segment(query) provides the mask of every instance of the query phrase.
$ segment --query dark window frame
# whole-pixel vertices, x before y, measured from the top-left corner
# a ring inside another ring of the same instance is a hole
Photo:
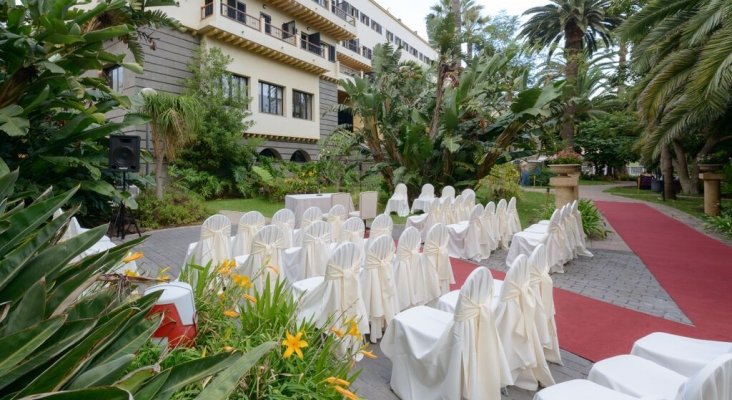
[[[292,114],[293,118],[301,119],[306,120],[313,120],[313,95],[309,93],[295,89],[292,89]]]
[[[264,81],[259,81],[259,110],[261,113],[284,116],[284,87],[279,85]]]

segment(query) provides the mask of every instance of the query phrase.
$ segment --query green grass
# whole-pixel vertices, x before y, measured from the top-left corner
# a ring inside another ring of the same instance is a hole
[[[554,196],[546,193],[523,191],[517,201],[517,209],[522,227],[527,227],[541,219],[544,209],[548,207],[554,207]]]
[[[661,200],[661,194],[645,190],[639,190],[635,187],[630,187],[627,186],[611,188],[605,191],[605,192],[629,198],[637,199],[654,203],[666,205],[677,209],[698,218],[704,217],[703,206],[703,196],[699,195],[686,195],[678,194],[676,200],[669,200],[665,201]],[[722,207],[732,207],[732,199],[722,199]]]
[[[259,211],[266,217],[272,217],[273,214],[280,209],[285,207],[284,202],[276,202],[259,198],[253,198],[249,199],[223,199],[207,201],[205,204],[208,211],[213,214],[223,210],[246,212],[249,211]]]
[[[619,182],[614,181],[596,180],[580,180],[579,184],[583,186],[605,185],[613,184],[617,184]]]

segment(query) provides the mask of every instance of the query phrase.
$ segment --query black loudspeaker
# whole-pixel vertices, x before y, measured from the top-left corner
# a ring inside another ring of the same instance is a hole
[[[109,165],[112,170],[134,172],[138,172],[140,167],[140,136],[110,135]]]

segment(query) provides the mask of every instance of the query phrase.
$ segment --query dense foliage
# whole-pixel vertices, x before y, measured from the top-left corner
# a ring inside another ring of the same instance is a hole
[[[147,191],[142,193],[137,199],[139,206],[139,213],[138,222],[140,227],[149,230],[175,226],[190,225],[200,223],[208,216],[208,212],[204,206],[203,199],[196,194],[191,192],[178,190],[180,189],[168,189],[164,194],[163,199],[158,199],[153,192]]]
[[[580,124],[580,128],[575,140],[576,145],[582,149],[584,159],[591,163],[597,175],[619,176],[627,163],[638,160],[639,156],[634,149],[634,145],[642,132],[642,128],[634,114],[618,112],[604,114]]]

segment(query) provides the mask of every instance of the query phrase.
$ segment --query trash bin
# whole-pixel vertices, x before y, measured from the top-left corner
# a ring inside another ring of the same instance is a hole
[[[656,180],[654,179],[651,183],[651,191],[658,193],[662,192],[663,191],[664,183],[662,179],[660,180]]]

